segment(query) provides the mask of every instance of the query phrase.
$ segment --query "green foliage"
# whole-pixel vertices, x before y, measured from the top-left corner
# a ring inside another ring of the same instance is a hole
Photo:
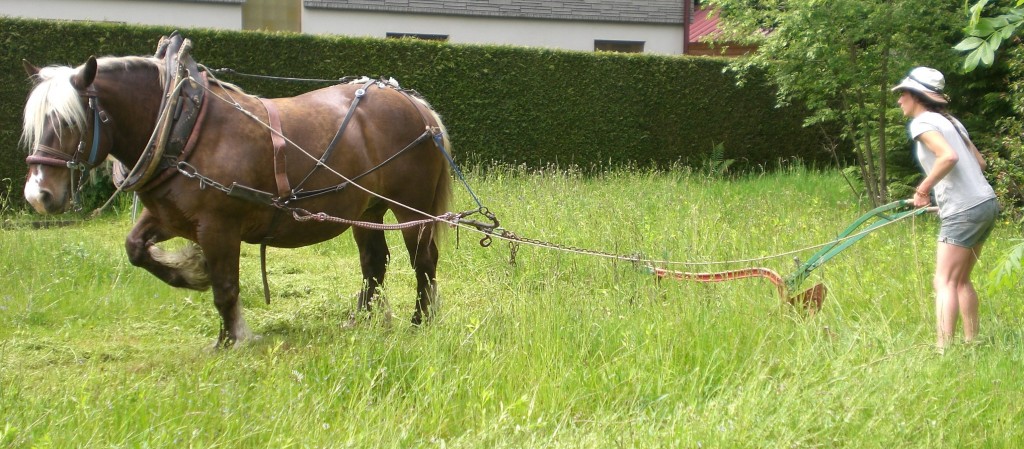
[[[958,29],[955,6],[945,3],[931,4],[917,0],[854,0],[826,3],[819,0],[799,0],[763,2],[750,2],[746,0],[710,0],[711,5],[722,9],[722,25],[727,31],[721,39],[744,37],[760,43],[759,51],[750,58],[734,61],[729,68],[742,75],[754,69],[763,70],[777,90],[779,104],[799,102],[811,110],[806,125],[829,123],[839,127],[842,139],[853,148],[867,195],[875,205],[888,202],[889,160],[891,142],[905,143],[903,121],[895,108],[897,99],[888,90],[915,65],[928,65],[947,72],[955,65],[954,55],[949,52],[950,41]]]
[[[707,176],[711,178],[723,178],[727,175],[729,168],[736,160],[725,157],[725,148],[723,143],[715,143],[709,156],[702,164],[702,172]]]
[[[965,61],[971,76],[985,77],[992,95],[1000,97],[998,101],[983,97],[984,102],[990,105],[1001,103],[1008,104],[985,114],[994,118],[987,121],[981,129],[985,131],[976,141],[989,162],[988,176],[995,189],[1006,214],[1012,219],[1019,220],[1024,216],[1024,51],[1016,34],[1016,27],[1011,27],[1014,23],[1019,24],[1019,18],[1015,21],[1003,15],[995,17],[985,17],[981,14],[994,13],[1000,4],[990,4],[986,1],[980,1],[971,7],[971,19],[965,31],[969,38],[991,31],[988,39],[1000,39],[999,44],[983,49],[977,48],[967,55],[968,60],[977,56],[977,52],[999,49],[1007,56],[994,63],[984,64],[986,70],[974,70],[973,62]],[[1023,6],[1024,2],[1016,1],[1016,7]],[[1011,9],[1015,15],[1022,10]],[[993,23],[1007,25],[997,28]]]
[[[456,45],[424,41],[189,29],[181,32],[193,41],[195,60],[211,68],[229,68],[247,74],[334,80],[348,75],[388,76],[423,94],[445,118],[460,164],[576,165],[588,171],[618,165],[665,167],[675,164],[700,164],[711,141],[725,144],[740,166],[769,166],[778,159],[799,158],[813,165],[829,164],[828,154],[821,151],[820,132],[800,127],[806,111],[798,107],[776,108],[771,91],[756,72],[747,86],[738,87],[722,72],[725,62],[713,58],[578,52],[502,46]],[[80,64],[90,55],[152,55],[159,37],[172,32],[171,28],[0,18],[0,60],[14,62],[24,58],[38,64]],[[21,68],[13,63],[0,77],[0,177],[20,178],[24,172],[24,154],[16,150],[22,106],[30,86]],[[251,93],[267,97],[292,96],[327,83],[300,83],[222,74],[219,78],[239,85]]]
[[[1016,0],[1015,7],[1007,9],[1005,13],[990,18],[982,15],[989,4],[989,0],[979,0],[969,8],[970,19],[964,31],[966,37],[956,45],[953,49],[966,53],[963,63],[964,70],[968,72],[975,70],[979,66],[991,66],[995,59],[996,54],[1002,44],[1016,34],[1019,27],[1024,21],[1024,0]]]
[[[0,179],[0,216],[6,215],[16,209],[13,204],[11,204],[12,199],[17,197],[14,191],[15,182],[9,178]]]
[[[1019,292],[1024,285],[1024,240],[1016,239],[1018,243],[1007,251],[998,261],[995,268],[991,270],[988,276],[989,287],[987,290],[990,295],[1002,292],[1009,292],[1014,291]]]

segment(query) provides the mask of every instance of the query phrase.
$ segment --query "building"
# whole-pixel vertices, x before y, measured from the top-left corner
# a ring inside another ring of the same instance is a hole
[[[730,43],[715,45],[710,44],[707,39],[715,36],[718,31],[719,18],[716,11],[705,8],[695,8],[690,17],[686,33],[687,37],[687,43],[684,53],[689,55],[710,56],[723,56],[732,57],[741,56],[756,50],[756,46]]]
[[[699,0],[320,0],[0,0],[0,15],[30,18],[97,21],[239,30],[258,29],[355,36],[433,39],[457,43],[543,47],[585,51],[599,50],[664,54],[714,54],[700,38],[713,34],[718,17],[699,7]],[[730,53],[738,54],[750,50],[730,48]]]

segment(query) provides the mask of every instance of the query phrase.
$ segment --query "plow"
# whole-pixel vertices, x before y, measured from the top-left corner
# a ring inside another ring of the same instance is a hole
[[[791,274],[784,276],[769,268],[755,267],[716,272],[693,272],[675,271],[648,265],[647,270],[660,279],[666,278],[709,283],[723,282],[747,278],[765,278],[775,286],[781,299],[795,306],[802,306],[812,313],[821,309],[827,293],[827,287],[821,283],[799,293],[794,294],[813,271],[878,228],[903,219],[935,211],[935,207],[914,208],[910,200],[898,200],[871,210],[853,222],[832,241],[824,245],[804,262],[797,262],[797,269]]]

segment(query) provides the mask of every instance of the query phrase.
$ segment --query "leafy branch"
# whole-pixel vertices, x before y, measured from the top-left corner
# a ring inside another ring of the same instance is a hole
[[[1011,291],[1018,288],[1024,281],[1024,270],[1022,270],[1022,262],[1024,262],[1024,240],[1020,240],[1017,244],[1010,249],[999,261],[996,266],[988,275],[989,286],[988,290],[991,295],[999,291]]]
[[[1024,0],[1017,0],[1015,6],[1003,14],[993,17],[983,17],[982,13],[990,0],[980,0],[969,8],[970,18],[967,26],[964,31],[967,36],[953,48],[959,51],[967,53],[963,65],[964,71],[969,72],[980,66],[991,66],[994,61],[996,53],[1004,41],[1008,40],[1016,34],[1018,29],[1024,21]]]

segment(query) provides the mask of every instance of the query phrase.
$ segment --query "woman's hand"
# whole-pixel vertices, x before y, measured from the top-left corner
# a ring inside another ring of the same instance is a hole
[[[925,207],[930,205],[930,197],[927,192],[920,189],[915,191],[913,199],[913,206],[918,208]]]

